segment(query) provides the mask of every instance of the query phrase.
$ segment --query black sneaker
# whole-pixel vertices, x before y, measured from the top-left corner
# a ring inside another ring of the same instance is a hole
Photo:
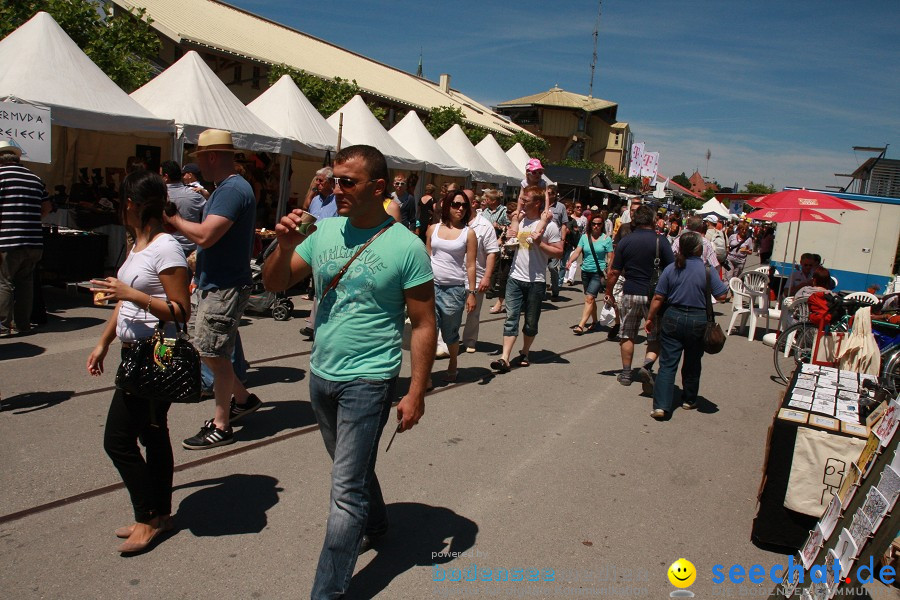
[[[608,331],[608,340],[613,341],[617,340],[620,329],[620,324],[616,324]]]
[[[192,450],[201,450],[229,444],[234,442],[233,432],[230,426],[225,430],[218,429],[215,425],[213,420],[207,420],[200,430],[195,436],[185,439],[182,444],[185,449]]]
[[[238,404],[233,396],[230,405],[229,418],[230,422],[234,422],[246,415],[254,412],[263,404],[255,394],[250,394],[245,404]]]

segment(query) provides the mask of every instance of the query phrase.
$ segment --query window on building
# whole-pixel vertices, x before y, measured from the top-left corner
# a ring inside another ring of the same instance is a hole
[[[617,133],[616,132],[614,143],[614,145],[618,147],[620,144],[620,142],[621,134]]]
[[[253,89],[260,89],[261,71],[260,67],[254,65],[253,69],[253,73],[252,84]]]
[[[585,115],[581,113],[578,117],[577,131],[581,132],[585,131]]]

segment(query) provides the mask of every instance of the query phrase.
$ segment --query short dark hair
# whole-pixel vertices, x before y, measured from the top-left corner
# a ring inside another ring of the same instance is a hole
[[[704,223],[703,218],[697,215],[693,215],[688,218],[685,223],[685,227],[689,230],[694,232],[698,232],[702,231],[704,227]]]
[[[468,223],[471,218],[472,205],[468,197],[463,190],[454,190],[456,191],[449,192],[442,198],[441,205],[441,222],[445,224],[450,224],[450,217],[451,203],[453,199],[459,196],[463,197],[466,203],[466,207],[462,219],[463,223]]]
[[[179,164],[172,160],[168,160],[161,163],[160,168],[161,174],[167,177],[170,182],[180,182],[182,178],[182,170]]]
[[[812,279],[815,284],[820,287],[828,287],[831,282],[831,278],[829,270],[825,267],[819,266],[813,271],[812,275]]]
[[[636,210],[632,219],[636,227],[651,227],[655,221],[655,213],[651,207],[642,205]]]
[[[334,164],[342,164],[354,158],[360,159],[364,163],[369,176],[373,179],[381,179],[387,182],[389,179],[389,173],[385,157],[377,148],[367,145],[353,145],[343,149],[334,157]]]
[[[126,176],[121,184],[121,214],[124,225],[124,215],[128,199],[140,206],[141,227],[145,226],[151,219],[162,220],[163,209],[167,200],[167,189],[164,181],[160,175],[147,170],[138,170]]]

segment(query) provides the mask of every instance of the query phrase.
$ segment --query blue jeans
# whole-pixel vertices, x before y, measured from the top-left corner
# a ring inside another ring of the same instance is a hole
[[[236,334],[235,344],[231,356],[231,360],[235,374],[240,382],[246,382],[247,372],[249,365],[245,358],[242,345],[241,337],[239,331]],[[212,390],[214,381],[213,373],[205,363],[201,362],[201,378],[203,390]]]
[[[459,331],[465,309],[466,297],[466,290],[465,285],[445,285],[435,284],[435,306],[437,327],[441,333],[444,344],[451,345],[457,343],[460,338]]]
[[[523,333],[528,336],[536,336],[538,332],[538,327],[541,305],[545,291],[545,282],[524,282],[510,277],[507,282],[505,299],[507,308],[507,315],[504,325],[503,336],[518,336],[518,331],[520,314],[524,311],[525,318]]]
[[[707,321],[705,309],[670,306],[666,309],[661,321],[659,339],[660,344],[659,371],[655,379],[653,409],[661,409],[671,413],[674,403],[674,383],[679,361],[683,352],[684,358],[681,372],[682,376],[682,402],[693,404],[697,402],[701,372],[701,360],[704,352],[703,339]]]
[[[549,275],[550,275],[551,295],[554,296],[558,296],[560,289],[560,281],[561,259],[551,258],[548,263]]]
[[[387,528],[387,516],[385,504],[375,472],[375,465],[379,441],[389,416],[395,393],[397,379],[379,380],[359,379],[347,382],[330,381],[310,374],[310,399],[326,449],[333,459],[331,501],[325,537],[311,594],[313,600],[339,598],[347,591],[357,559],[359,548],[364,532],[381,533]]]

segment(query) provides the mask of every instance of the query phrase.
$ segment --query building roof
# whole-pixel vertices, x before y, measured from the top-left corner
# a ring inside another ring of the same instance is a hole
[[[151,26],[161,34],[177,43],[209,48],[250,60],[274,65],[283,64],[328,79],[336,76],[355,81],[365,93],[425,112],[440,106],[453,106],[461,109],[468,123],[507,135],[524,130],[457,90],[443,91],[439,84],[386,65],[291,28],[216,0],[111,0],[125,10],[142,7],[147,9],[146,17],[154,19]]]
[[[496,106],[501,107],[506,107],[535,105],[561,108],[580,109],[589,112],[593,112],[617,106],[614,102],[566,91],[555,86],[548,91],[503,102]]]

